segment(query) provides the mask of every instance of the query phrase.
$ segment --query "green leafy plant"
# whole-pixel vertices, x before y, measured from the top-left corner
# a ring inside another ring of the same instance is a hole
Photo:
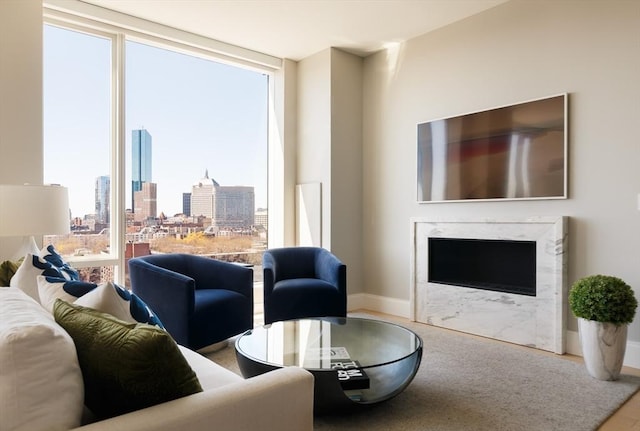
[[[595,321],[612,323],[618,326],[631,323],[634,317],[638,303],[631,287],[622,280],[613,276],[601,275],[593,275],[580,279],[574,283],[569,294],[569,302],[571,310],[576,317]]]

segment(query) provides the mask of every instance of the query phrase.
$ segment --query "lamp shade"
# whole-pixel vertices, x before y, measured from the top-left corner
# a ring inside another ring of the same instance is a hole
[[[0,236],[16,236],[51,235],[68,233],[70,229],[70,220],[68,198],[68,188],[55,185],[0,185]]]

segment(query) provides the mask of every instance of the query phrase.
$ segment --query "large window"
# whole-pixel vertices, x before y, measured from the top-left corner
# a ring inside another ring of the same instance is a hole
[[[206,254],[221,259],[257,264],[261,260],[258,251],[266,246],[266,225],[259,215],[266,213],[267,171],[267,75],[137,42],[129,41],[126,45],[126,95],[127,155],[131,169],[127,169],[127,203],[131,202],[133,217],[127,224],[127,243],[147,242],[155,253],[184,250],[193,253]]]
[[[81,28],[62,28],[46,23],[44,51],[45,182],[61,184],[69,188],[72,230],[69,235],[45,238],[50,242],[92,281],[111,279],[126,283],[126,259],[150,253],[183,252],[200,254],[220,259],[258,265],[267,242],[267,112],[269,86],[267,73],[213,61],[196,51],[168,49],[156,40],[150,44],[138,36],[130,40],[126,34],[97,33]]]
[[[88,266],[81,269],[82,278],[94,280],[114,277],[114,260],[111,251],[110,224],[112,220],[111,204],[111,176],[113,169],[113,159],[111,150],[112,134],[112,56],[113,42],[111,38],[95,34],[88,34],[45,24],[44,31],[44,178],[45,183],[60,184],[69,188],[71,235],[46,238],[64,255],[71,258],[83,256],[110,257],[110,261],[97,265],[87,262]]]

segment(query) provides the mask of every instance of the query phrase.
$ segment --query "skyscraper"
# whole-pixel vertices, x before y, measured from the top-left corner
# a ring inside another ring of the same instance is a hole
[[[222,186],[215,189],[213,200],[213,220],[215,225],[222,228],[246,228],[254,225],[255,209],[255,202],[254,187],[250,186]]]
[[[183,193],[182,206],[182,211],[185,216],[191,216],[191,193]]]
[[[157,212],[157,183],[143,182],[141,190],[134,192],[134,219],[136,222],[140,222],[156,218]]]
[[[191,195],[191,215],[196,216],[203,216],[207,218],[213,218],[213,197],[216,187],[219,187],[219,184],[208,176],[208,170],[206,170],[204,178],[193,184]]]
[[[101,176],[96,178],[95,187],[95,215],[97,223],[106,224],[110,223],[110,176]]]
[[[250,186],[221,186],[214,180],[209,178],[208,170],[203,178],[193,185],[191,196],[191,214],[194,216],[203,216],[212,219],[212,225],[223,228],[227,228],[248,227],[254,225],[255,207],[255,198],[254,187]]]
[[[131,208],[133,209],[135,206],[134,198],[135,192],[142,190],[142,183],[148,182],[152,182],[152,138],[146,129],[138,129],[132,131],[132,173]]]

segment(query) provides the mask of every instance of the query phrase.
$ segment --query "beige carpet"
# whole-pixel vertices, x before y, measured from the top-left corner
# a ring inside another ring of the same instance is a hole
[[[579,431],[594,430],[640,387],[640,377],[624,375],[617,382],[605,382],[590,378],[582,364],[529,349],[411,322],[401,322],[422,337],[424,344],[423,358],[418,374],[406,390],[394,398],[382,403],[357,409],[349,415],[315,417],[315,429],[321,431],[355,430],[450,431],[466,430],[517,431],[524,430],[557,431]],[[207,356],[213,360],[239,374],[232,343],[228,348]],[[358,317],[376,317],[358,313]]]

